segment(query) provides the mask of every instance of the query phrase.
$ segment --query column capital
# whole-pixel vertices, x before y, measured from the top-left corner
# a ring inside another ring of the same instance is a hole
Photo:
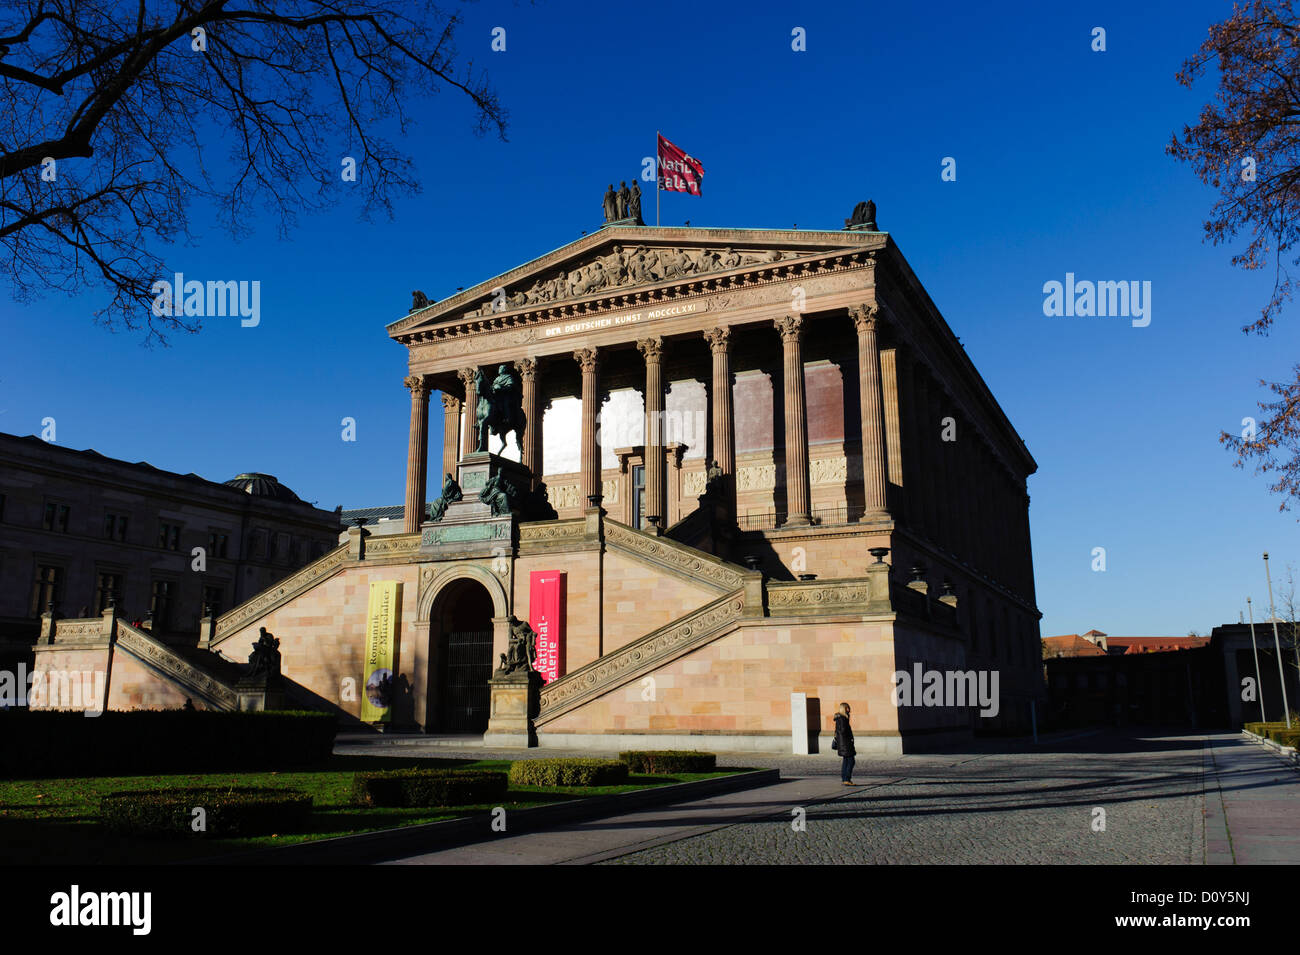
[[[703,334],[711,349],[715,354],[729,350],[731,342],[731,330],[729,326],[721,326],[716,328],[704,331]]]
[[[849,307],[849,313],[858,332],[873,330],[877,328],[881,319],[879,306],[875,303],[860,303]]]
[[[597,349],[593,348],[584,348],[576,350],[573,354],[574,359],[580,364],[581,368],[584,373],[592,373],[597,369],[599,358]]]
[[[537,359],[532,357],[525,357],[514,362],[515,367],[519,372],[523,380],[535,380],[537,368]]]
[[[637,349],[641,352],[647,362],[654,361],[659,361],[662,356],[664,348],[664,342],[662,337],[655,336],[644,339],[637,340],[636,345]]]
[[[478,372],[478,368],[470,367],[468,368],[459,369],[456,373],[458,377],[467,388],[472,384]]]
[[[804,319],[802,315],[796,314],[790,314],[774,320],[774,325],[785,343],[800,341],[804,325]]]
[[[459,413],[461,404],[461,399],[455,395],[443,392],[441,398],[445,413],[450,414],[455,413]]]
[[[431,389],[430,389],[427,377],[423,375],[410,375],[403,379],[403,385],[412,392],[412,396],[422,398],[427,397]]]

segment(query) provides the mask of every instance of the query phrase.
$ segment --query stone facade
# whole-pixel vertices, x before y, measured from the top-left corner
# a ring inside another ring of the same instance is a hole
[[[887,233],[696,229],[615,225],[389,324],[388,335],[408,349],[411,409],[403,533],[378,535],[353,527],[340,549],[216,621],[203,646],[238,660],[261,625],[280,637],[286,678],[298,688],[355,716],[339,687],[361,673],[368,583],[388,579],[404,583],[398,642],[399,723],[438,732],[449,718],[447,702],[465,689],[466,653],[487,668],[506,650],[510,615],[528,620],[530,575],[539,570],[566,574],[566,636],[560,678],[542,687],[535,725],[540,746],[649,746],[789,750],[792,693],[807,694],[818,731],[828,735],[839,702],[851,703],[860,751],[894,752],[982,729],[1027,728],[1030,702],[1042,694],[1025,480],[1037,466]],[[429,467],[464,478],[485,459],[474,454],[475,371],[511,364],[521,376],[526,438],[501,453],[524,464],[525,483],[543,481],[559,519],[530,522],[523,513],[492,517],[492,530],[472,535],[473,507],[457,504],[440,523],[428,521]],[[979,669],[999,674],[997,717],[979,717],[974,706],[897,707],[892,700],[893,673],[915,667],[942,672]],[[445,426],[442,446],[428,447],[428,405],[439,392]]]

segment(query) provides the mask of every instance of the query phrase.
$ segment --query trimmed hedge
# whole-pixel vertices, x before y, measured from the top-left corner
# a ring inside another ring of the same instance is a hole
[[[413,807],[466,805],[500,801],[505,797],[508,789],[507,775],[503,772],[475,770],[427,769],[412,768],[395,770],[356,773],[353,782],[353,800],[360,804],[384,807]]]
[[[1300,729],[1287,730],[1284,728],[1280,730],[1271,730],[1267,737],[1273,742],[1283,746],[1288,746],[1300,748]]]
[[[619,759],[627,765],[630,773],[645,774],[707,773],[716,770],[716,754],[697,751],[630,751],[620,753]]]
[[[628,765],[618,760],[587,758],[541,758],[514,761],[511,765],[508,778],[510,785],[547,787],[560,786],[593,786],[616,785],[627,782]]]
[[[1267,731],[1271,729],[1285,729],[1286,725],[1285,721],[1272,721],[1262,722],[1258,721],[1254,722],[1243,723],[1243,727],[1246,731],[1263,736],[1267,736]]]
[[[1284,724],[1268,727],[1260,734],[1271,741],[1279,743],[1283,745],[1293,745],[1284,739],[1292,737],[1300,733],[1300,723],[1292,723],[1292,729],[1288,730]]]
[[[100,822],[110,831],[126,835],[166,838],[219,838],[275,834],[303,828],[312,810],[313,798],[299,790],[249,787],[193,787],[163,789],[151,791],[126,791],[107,794],[100,800]],[[204,827],[200,832],[194,829],[196,807],[205,810]]]
[[[0,778],[126,775],[280,768],[314,765],[330,758],[337,726],[335,714],[300,711],[233,712],[180,710],[107,712],[91,718],[77,712],[17,710],[0,711]]]

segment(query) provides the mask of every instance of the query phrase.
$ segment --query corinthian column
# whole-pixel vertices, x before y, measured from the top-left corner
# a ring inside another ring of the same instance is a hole
[[[456,475],[459,452],[459,431],[461,416],[461,400],[454,395],[444,392],[441,397],[444,410],[444,428],[442,466],[442,473]]]
[[[662,362],[663,340],[660,336],[637,341],[637,347],[644,357],[646,372],[644,396],[644,434],[646,489],[646,522],[654,532],[662,532],[666,524],[667,513],[665,479],[665,457],[663,443],[663,424],[664,398],[662,382]]]
[[[534,489],[542,479],[542,417],[538,399],[537,384],[537,360],[533,358],[524,358],[514,363],[522,378],[522,401],[525,418],[525,425],[522,440],[522,463],[532,472],[531,485]]]
[[[465,412],[465,424],[462,437],[462,456],[470,454],[477,450],[477,431],[474,420],[477,408],[477,388],[476,377],[477,369],[473,368],[460,369],[458,374],[464,386],[465,392],[464,408]]]
[[[729,327],[721,327],[703,333],[712,351],[711,424],[713,443],[713,459],[724,474],[730,478],[734,477],[735,467],[733,402],[730,364],[731,333]]]
[[[940,517],[939,503],[940,485],[938,457],[939,429],[932,402],[933,387],[928,371],[923,364],[916,368],[914,380],[918,446],[921,456],[922,485],[924,489],[923,512],[926,537],[932,542],[937,543],[939,539]]]
[[[794,314],[775,320],[775,326],[781,335],[783,348],[783,376],[785,423],[784,449],[786,469],[787,517],[785,525],[806,525],[810,523],[807,428],[803,365],[801,350],[801,338],[804,320],[801,315]]]
[[[889,515],[887,507],[887,458],[881,384],[880,357],[877,344],[878,306],[874,304],[864,304],[851,307],[850,312],[857,331],[860,384],[861,440],[865,506],[864,521],[887,519]]]
[[[581,489],[582,507],[590,506],[591,498],[600,496],[602,491],[601,472],[601,451],[598,436],[598,421],[600,405],[598,373],[599,369],[598,351],[594,347],[574,351],[574,358],[581,365],[582,379]]]
[[[428,403],[430,390],[424,376],[414,375],[406,378],[403,383],[411,391],[411,411],[408,444],[408,459],[404,514],[404,533],[417,533],[424,517],[425,509],[427,459]]]

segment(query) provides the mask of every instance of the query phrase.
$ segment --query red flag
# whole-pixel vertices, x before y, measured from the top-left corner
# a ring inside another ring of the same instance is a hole
[[[702,163],[689,155],[661,135],[658,135],[658,189],[665,191],[685,192],[697,196],[701,195],[701,184],[704,173]]]

